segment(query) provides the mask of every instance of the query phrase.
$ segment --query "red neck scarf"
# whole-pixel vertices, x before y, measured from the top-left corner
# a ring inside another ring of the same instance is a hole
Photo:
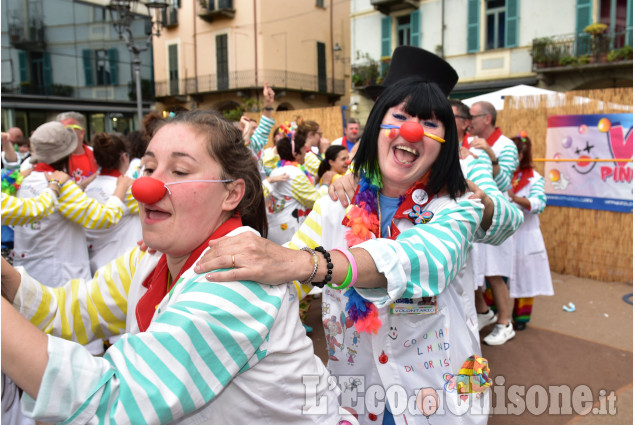
[[[496,127],[496,128],[494,131],[486,140],[490,147],[493,146],[496,141],[502,136],[502,132],[499,127]]]
[[[100,170],[100,175],[105,176],[119,177],[123,174],[118,170],[114,169],[108,169],[102,168],[101,172]]]
[[[469,150],[470,146],[468,139],[470,136],[471,135],[467,132],[465,132],[464,135],[462,142],[462,146]]]
[[[34,171],[46,173],[47,172],[52,172],[56,171],[53,167],[48,164],[40,162],[39,162],[34,165],[33,169]]]
[[[173,278],[169,288],[168,287],[168,275],[167,256],[163,254],[155,268],[148,276],[143,283],[144,287],[148,288],[147,292],[142,296],[137,305],[136,310],[136,315],[137,321],[140,331],[144,331],[149,327],[156,308],[162,300],[178,281],[182,274],[190,268],[208,246],[210,240],[217,239],[224,236],[242,225],[241,217],[235,216],[229,219],[216,229],[211,236],[192,252],[183,266],[178,275]]]
[[[530,179],[534,176],[534,172],[533,168],[529,167],[524,169],[516,170],[514,173],[512,179],[512,191],[516,194],[529,183]]]

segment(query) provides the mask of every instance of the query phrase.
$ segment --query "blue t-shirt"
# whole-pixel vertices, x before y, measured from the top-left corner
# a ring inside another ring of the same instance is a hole
[[[381,237],[390,237],[390,230],[393,218],[399,207],[400,203],[400,197],[394,198],[385,196],[379,193],[379,206],[381,214]]]

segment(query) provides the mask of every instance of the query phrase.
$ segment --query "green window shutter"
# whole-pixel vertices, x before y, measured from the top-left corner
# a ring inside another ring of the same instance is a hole
[[[50,59],[50,55],[47,51],[43,55],[43,81],[45,89],[47,94],[51,92],[52,88],[52,71]]]
[[[110,77],[110,81],[111,85],[118,85],[118,64],[119,66],[118,57],[118,51],[115,47],[108,50],[109,65]]]
[[[578,34],[583,32],[584,28],[592,23],[592,12],[593,0],[577,0],[576,13],[576,31]]]
[[[88,49],[84,49],[82,52],[85,77],[85,86],[94,86],[93,63],[93,54],[92,50]]]
[[[480,0],[468,0],[467,32],[467,52],[469,53],[478,52],[480,49],[480,30],[479,26],[480,22]]]
[[[576,46],[575,51],[577,56],[590,53],[591,47],[591,37],[583,31],[585,27],[592,23],[592,12],[593,0],[577,0],[576,11]]]
[[[391,45],[391,41],[392,19],[390,16],[383,16],[381,23],[381,57],[390,57],[392,52]],[[385,75],[386,72],[389,65],[388,63],[381,63],[381,75]]]
[[[318,88],[318,92],[326,92],[327,90],[326,51],[326,44],[321,42],[317,42],[317,66]]]
[[[506,0],[506,9],[505,32],[505,47],[516,47],[518,44],[518,0]]]
[[[19,73],[20,77],[20,82],[28,82],[29,80],[28,63],[27,53],[24,51],[19,50],[21,51],[18,51]]]
[[[632,0],[627,0],[627,10],[626,33],[626,37],[625,44],[632,46],[633,44],[633,4]]]
[[[391,56],[391,38],[392,18],[389,16],[383,16],[381,23],[381,53],[382,57]]]
[[[420,47],[421,43],[420,26],[420,22],[421,18],[419,8],[410,15],[410,46]]]

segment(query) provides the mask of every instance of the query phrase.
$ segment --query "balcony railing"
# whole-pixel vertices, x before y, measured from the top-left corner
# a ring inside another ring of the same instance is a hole
[[[419,5],[419,0],[371,0],[371,5],[377,10],[384,14],[388,15],[394,12],[405,10],[414,10],[418,9]]]
[[[210,23],[214,18],[222,17],[233,18],[235,14],[234,4],[234,0],[199,0],[200,6],[198,16],[204,20]]]
[[[171,89],[169,81],[155,82],[155,93],[157,97],[207,93],[230,90],[249,89],[262,87],[262,82],[255,82],[255,71],[242,71],[232,72],[225,76],[214,74],[203,75],[196,78],[187,78],[177,86],[173,84]],[[330,78],[320,81],[317,76],[308,74],[275,70],[265,70],[259,73],[259,81],[268,81],[269,85],[278,89],[294,90],[312,93],[324,93],[330,95],[345,95],[345,83],[343,79],[334,79]]]
[[[165,27],[170,28],[178,26],[178,8],[174,7],[175,6],[170,6],[162,11],[163,17],[163,23]]]
[[[21,50],[44,52],[46,48],[45,35],[45,28],[41,19],[32,19],[29,23],[28,27],[25,28],[20,21],[14,22],[10,22],[8,27],[9,33],[9,39],[12,46]]]
[[[591,63],[601,63],[625,61],[632,60],[632,33],[622,32],[612,32],[593,36],[586,33],[579,33],[534,39],[532,43],[532,62],[534,71],[565,66],[582,66]]]

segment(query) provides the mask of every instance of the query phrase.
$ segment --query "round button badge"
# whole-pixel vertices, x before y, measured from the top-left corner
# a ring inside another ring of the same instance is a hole
[[[412,194],[412,198],[415,203],[419,205],[421,205],[427,202],[428,200],[428,195],[426,191],[422,189],[416,189]]]

